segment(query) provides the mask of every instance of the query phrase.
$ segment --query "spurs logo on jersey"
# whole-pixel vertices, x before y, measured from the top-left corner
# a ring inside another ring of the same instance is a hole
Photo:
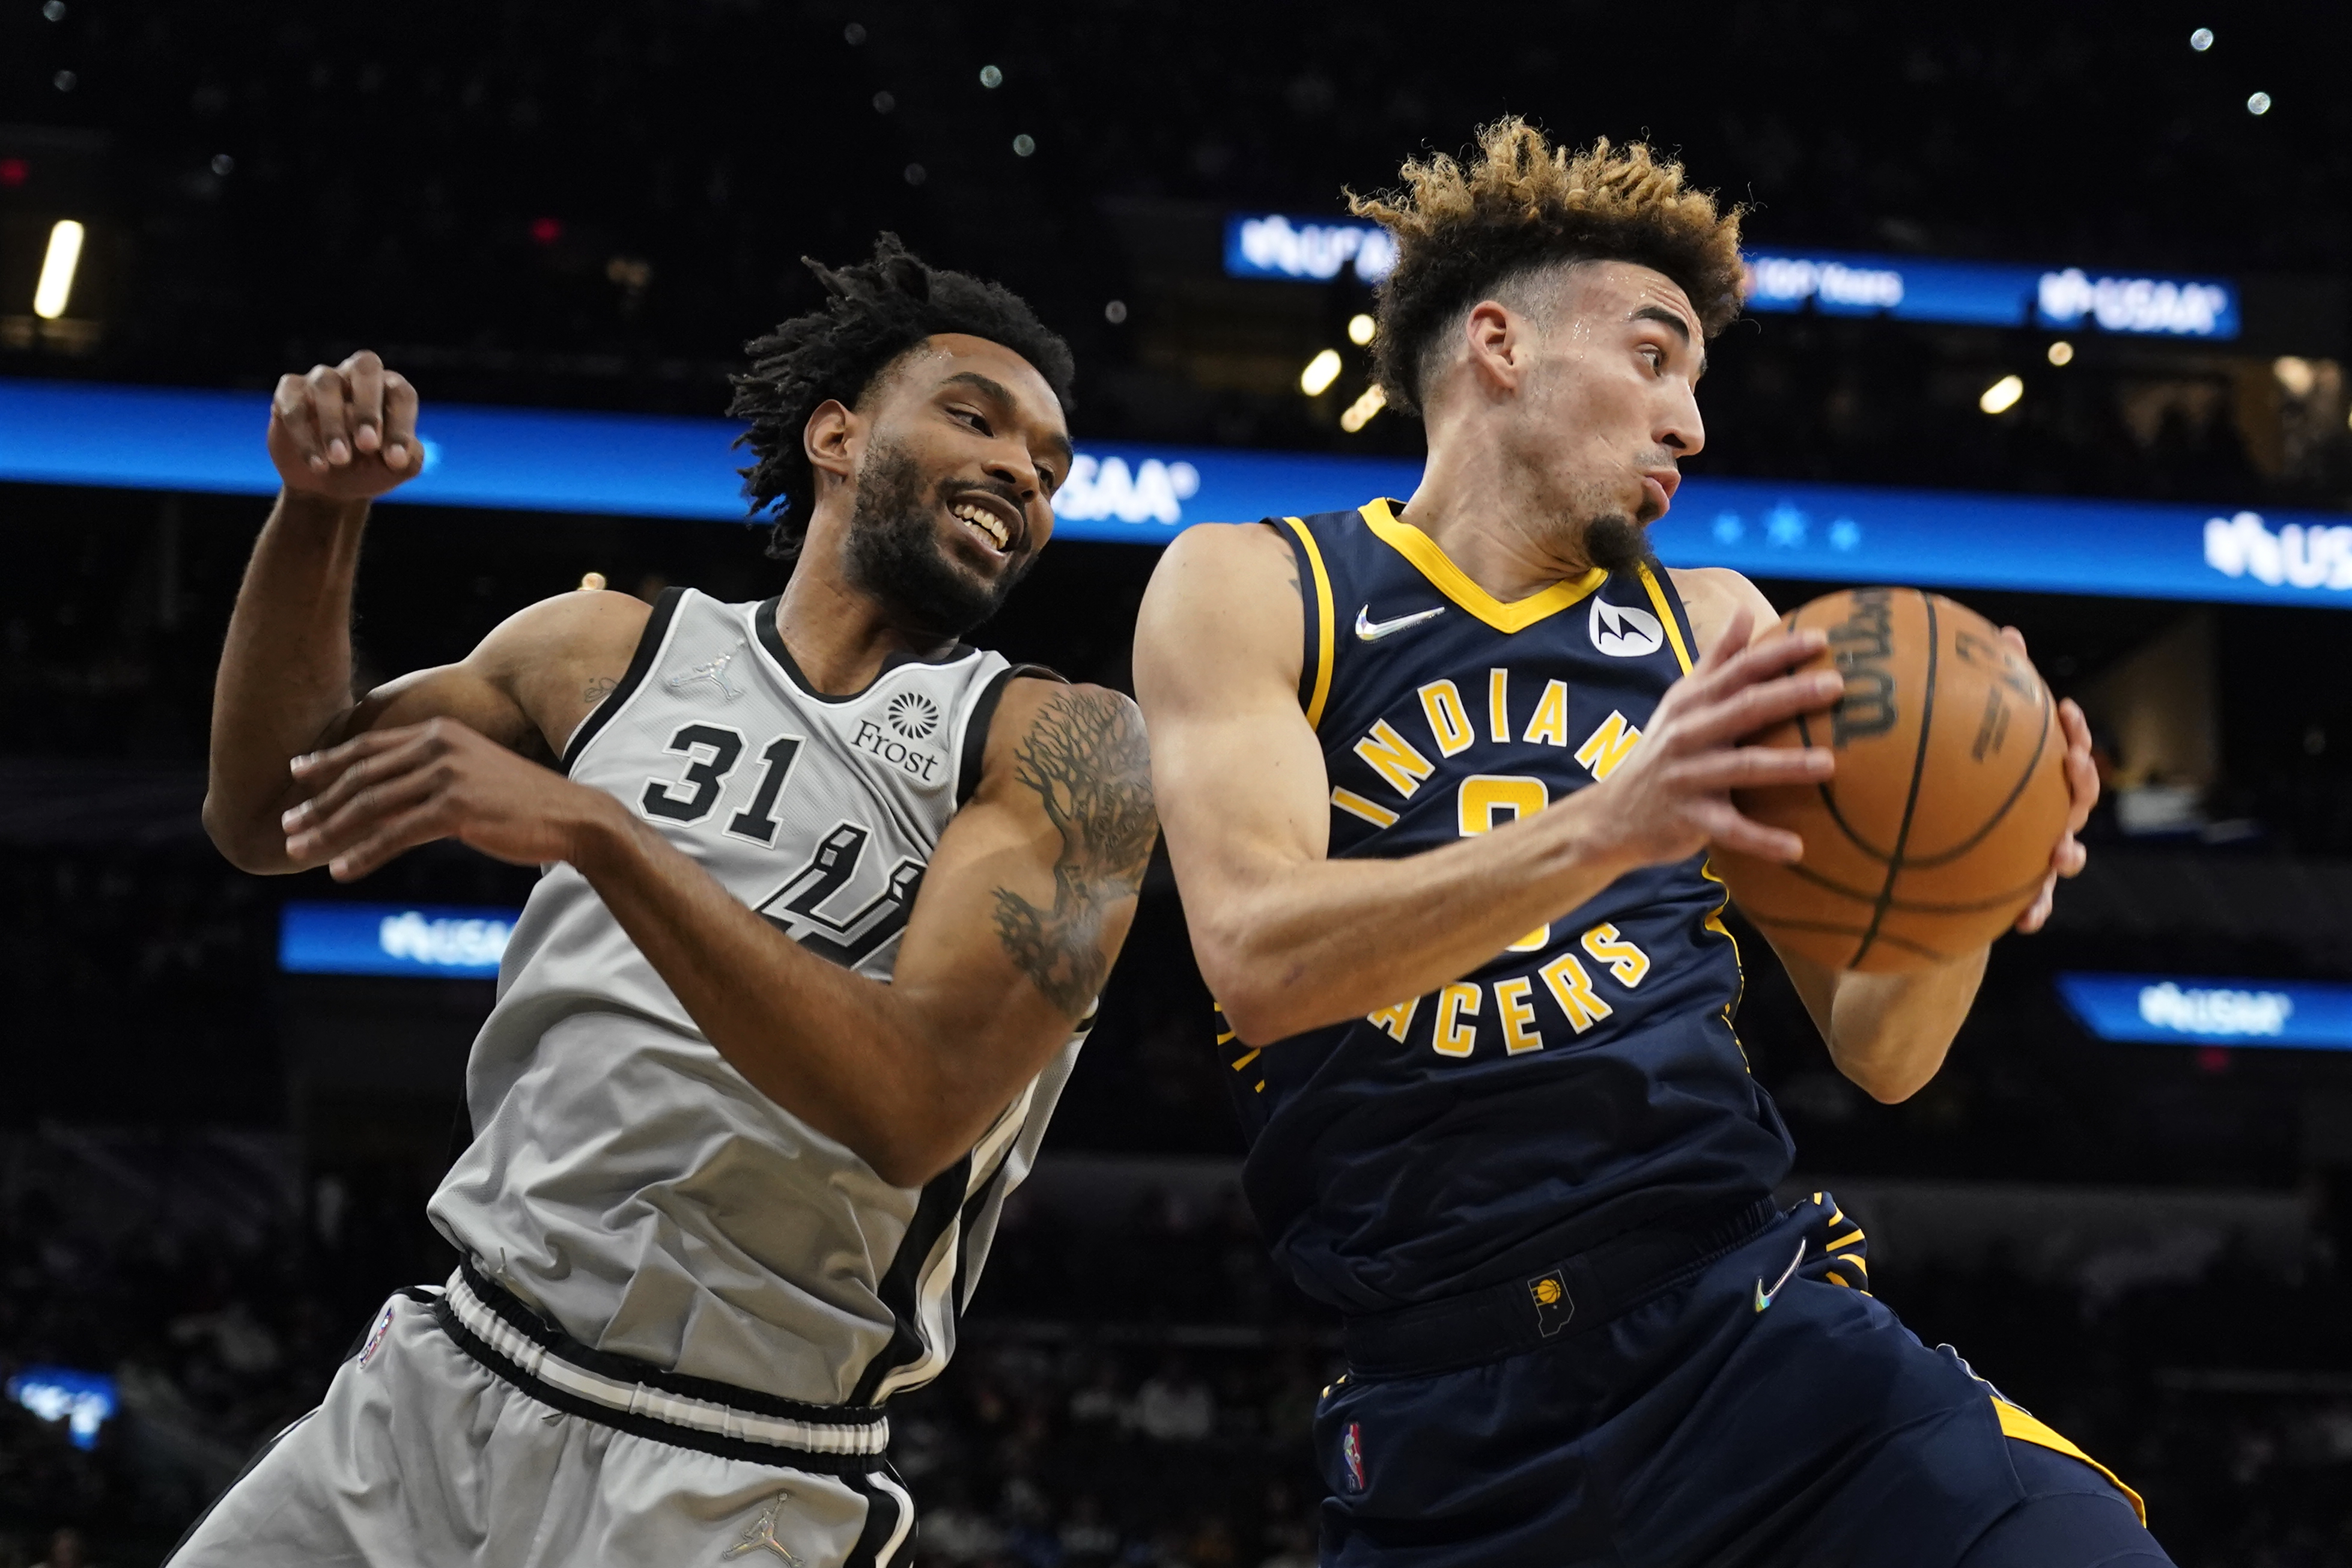
[[[753,1089],[713,1047],[574,868],[555,865],[534,890],[506,953],[500,996],[469,1064],[469,1109],[478,1135],[434,1202],[443,1231],[576,1338],[695,1374],[805,1402],[869,1404],[934,1377],[952,1350],[955,1319],[978,1276],[1004,1194],[1027,1170],[1078,1040],[1004,1110],[970,1155],[919,1192],[889,1187],[855,1155]],[[627,677],[570,741],[563,763],[573,780],[616,795],[747,905],[811,952],[887,982],[926,866],[955,811],[977,784],[988,722],[1012,668],[1001,656],[961,647],[940,662],[898,662],[853,697],[811,692],[774,630],[774,603],[735,605],[674,590],[656,606]]]

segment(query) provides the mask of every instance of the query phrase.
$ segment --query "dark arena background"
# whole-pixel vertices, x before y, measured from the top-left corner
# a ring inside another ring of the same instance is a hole
[[[1666,10],[1565,0],[1444,9],[1124,0],[982,8],[820,0],[436,1],[394,9],[6,0],[0,12],[0,1566],[153,1563],[264,1438],[310,1406],[388,1290],[452,1267],[422,1207],[447,1160],[466,1051],[530,874],[439,845],[354,886],[235,872],[199,826],[212,676],[239,573],[273,489],[260,438],[275,376],[373,346],[421,387],[435,468],[375,514],[357,608],[364,680],[455,658],[513,607],[589,584],[765,598],[780,580],[741,514],[721,418],[741,342],[820,297],[798,258],[856,259],[879,230],[1024,293],[1077,353],[1079,452],[1055,543],[982,642],[1124,689],[1136,605],[1160,546],[1181,526],[1408,493],[1421,430],[1370,397],[1368,306],[1387,252],[1339,201],[1508,111],[1569,140],[1648,138],[1751,213],[1748,313],[1712,347],[1706,448],[1655,543],[1668,563],[1738,566],[1785,609],[1843,583],[1922,583],[2021,628],[2052,684],[2091,713],[2107,791],[2048,931],[1998,943],[1982,996],[1940,1077],[1905,1104],[1880,1106],[1838,1075],[1765,945],[1749,933],[1739,1032],[1799,1141],[1799,1190],[1829,1189],[1869,1230],[1876,1292],[2144,1493],[2153,1529],[2184,1568],[2352,1564],[2352,452],[2345,365],[2352,268],[2352,30],[2340,8],[2263,4],[1915,7],[1766,0]],[[1310,1407],[1339,1365],[1335,1324],[1277,1278],[1240,1197],[1227,1069],[1163,856],[1036,1174],[1018,1196],[950,1372],[893,1411],[925,1565],[1303,1567],[1314,1559]]]

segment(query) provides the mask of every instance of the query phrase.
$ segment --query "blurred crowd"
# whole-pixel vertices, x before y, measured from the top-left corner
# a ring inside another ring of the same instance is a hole
[[[1313,1562],[1318,1479],[1308,1434],[1318,1389],[1340,1371],[1333,1323],[1278,1282],[1244,1214],[1179,1184],[1091,1216],[1016,1204],[954,1364],[935,1386],[893,1403],[894,1462],[919,1502],[919,1563],[989,1568],[1305,1568]],[[40,1562],[59,1529],[79,1530],[89,1560],[124,1568],[154,1562],[254,1447],[313,1402],[370,1311],[331,1298],[321,1274],[367,1268],[367,1230],[348,1226],[334,1244],[295,1216],[285,1147],[187,1140],[166,1148],[118,1138],[76,1151],[51,1137],[8,1143],[0,1199],[0,1378],[40,1363],[111,1373],[121,1404],[90,1451],[15,1405],[0,1410],[0,1568]],[[2320,1241],[2284,1268],[2225,1247],[2200,1277],[2086,1289],[2085,1279],[2032,1276],[1997,1256],[1978,1268],[1888,1270],[1881,1292],[1927,1342],[1952,1342],[1982,1374],[2109,1465],[2147,1497],[2154,1527],[2183,1568],[2345,1568],[2352,1563],[2352,1362],[2341,1332],[2345,1261]],[[180,1196],[138,1214],[89,1160],[170,1177]],[[244,1194],[192,1204],[188,1190]]]

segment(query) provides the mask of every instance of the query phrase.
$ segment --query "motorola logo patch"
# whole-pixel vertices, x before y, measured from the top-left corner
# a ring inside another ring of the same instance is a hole
[[[1605,656],[1633,658],[1654,653],[1664,645],[1664,631],[1658,619],[1647,611],[1612,604],[1596,595],[1591,603],[1589,620],[1590,638],[1595,649]]]

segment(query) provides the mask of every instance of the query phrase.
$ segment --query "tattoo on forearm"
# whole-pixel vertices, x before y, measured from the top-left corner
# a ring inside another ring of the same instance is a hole
[[[1009,888],[995,889],[995,925],[1007,954],[1055,1005],[1075,1020],[1099,993],[1109,966],[1102,941],[1105,924],[1117,907],[1138,893],[1157,835],[1148,747],[1140,717],[1132,703],[1108,692],[1059,692],[1046,703],[1014,752],[1017,781],[1036,792],[1062,839],[1051,908],[1042,909]]]

